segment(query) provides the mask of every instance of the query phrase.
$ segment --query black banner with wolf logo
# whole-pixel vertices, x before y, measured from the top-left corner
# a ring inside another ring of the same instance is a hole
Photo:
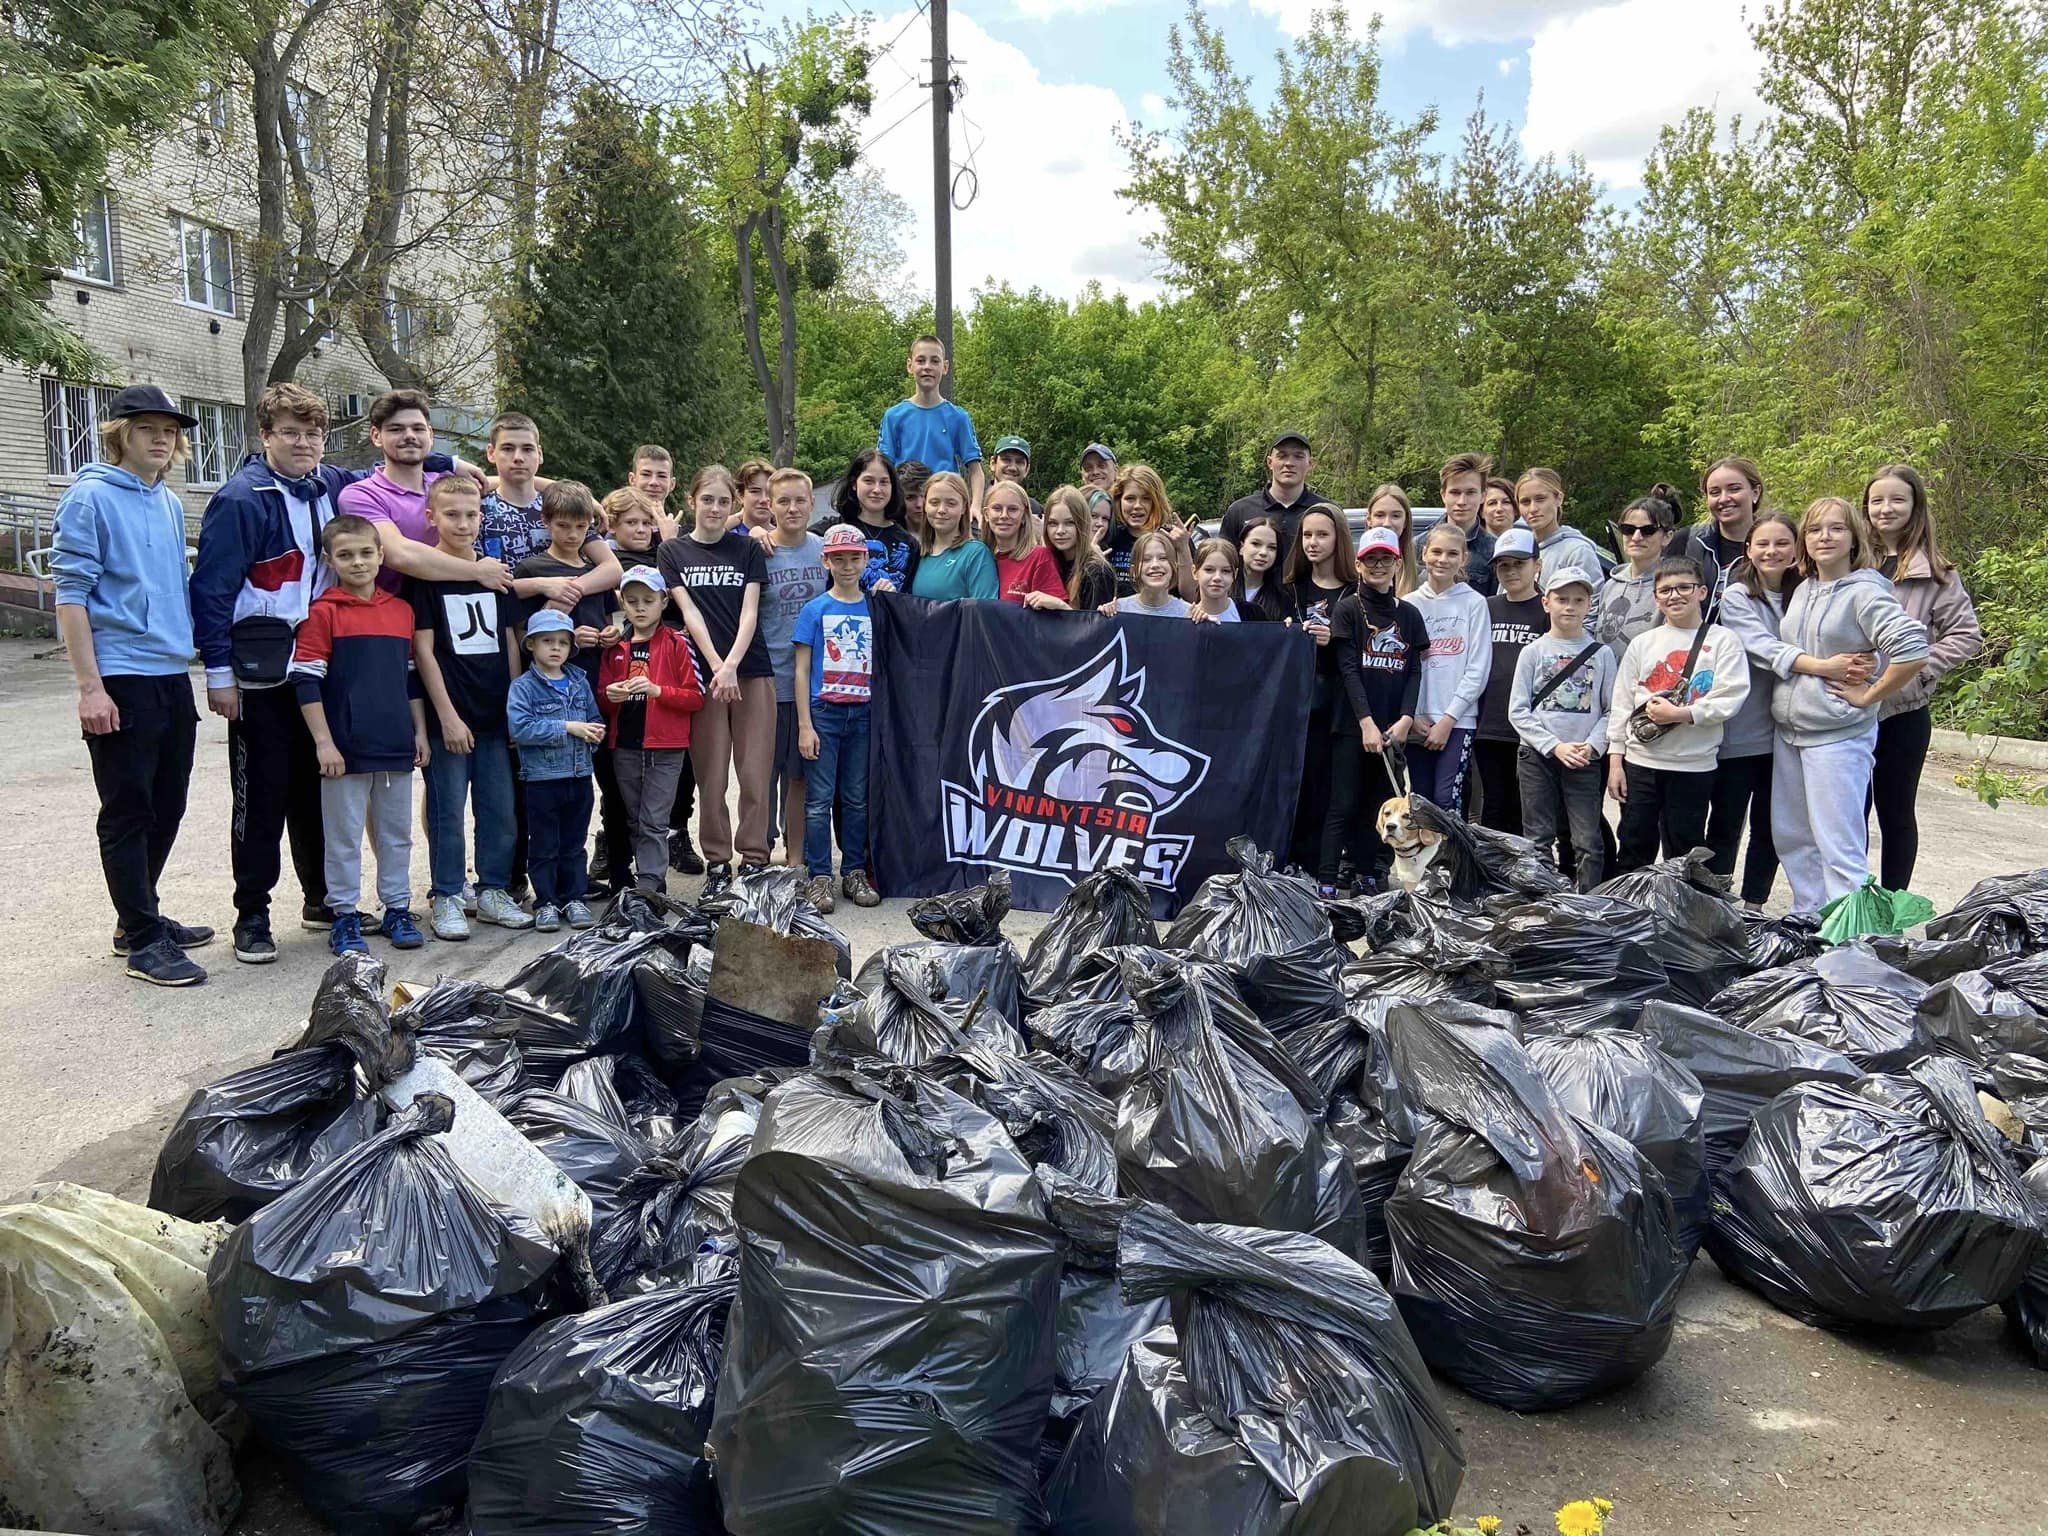
[[[1009,871],[1018,908],[1051,911],[1081,877],[1109,865],[1127,866],[1152,888],[1155,915],[1170,917],[1209,875],[1232,869],[1224,844],[1238,834],[1285,854],[1298,789],[1314,668],[1313,644],[1300,630],[1269,624],[1212,625],[1137,616],[1035,612],[997,601],[939,603],[881,593],[872,598],[875,644],[869,796],[871,856],[878,887],[889,896],[923,896],[977,884],[997,868]]]

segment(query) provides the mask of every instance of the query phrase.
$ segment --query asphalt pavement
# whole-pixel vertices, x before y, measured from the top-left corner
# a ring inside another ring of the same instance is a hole
[[[1678,1332],[1668,1358],[1632,1387],[1565,1412],[1524,1417],[1446,1389],[1472,1461],[1460,1513],[1497,1513],[1541,1532],[1558,1503],[1595,1494],[1616,1500],[1615,1535],[1842,1528],[1865,1532],[2048,1531],[2048,1468],[2039,1452],[2048,1415],[2048,1375],[2027,1367],[1988,1313],[1929,1338],[1849,1338],[1802,1326],[1725,1282],[1702,1257],[1682,1299]],[[224,939],[231,921],[225,723],[203,716],[189,813],[162,886],[169,915],[222,928],[222,940],[195,955],[214,972],[203,987],[167,992],[127,980],[107,947],[113,925],[94,851],[95,798],[63,658],[33,659],[49,641],[0,640],[0,870],[0,1125],[0,1196],[49,1178],[69,1178],[141,1200],[165,1129],[193,1088],[262,1058],[295,1035],[328,957],[324,934],[300,931],[289,873],[276,912],[280,960],[266,968],[236,965]],[[1922,786],[1920,891],[1944,908],[1984,874],[2048,865],[2048,811],[2009,803],[1994,813],[1951,782],[1957,764],[1934,761]],[[478,926],[472,940],[389,957],[393,979],[505,975],[556,940]],[[260,1462],[249,1467],[250,1504],[238,1530],[280,1536],[320,1530]],[[901,900],[865,912],[845,905],[833,917],[862,958],[876,946],[911,936]],[[1018,912],[1007,929],[1022,944],[1045,919]],[[425,845],[416,843],[415,888],[426,890]]]

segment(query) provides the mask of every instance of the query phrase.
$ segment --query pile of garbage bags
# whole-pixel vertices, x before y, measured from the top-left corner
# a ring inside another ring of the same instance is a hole
[[[1147,1536],[1180,1529],[1399,1536],[1451,1513],[1465,1464],[1445,1386],[1521,1411],[1558,1410],[1659,1369],[1694,1252],[1793,1315],[1832,1327],[1931,1329],[2002,1304],[2018,1342],[2048,1366],[2048,873],[1987,880],[1922,936],[1828,945],[1812,924],[1743,912],[1695,854],[1577,893],[1542,878],[1518,839],[1472,835],[1465,879],[1334,902],[1248,844],[1164,927],[1129,871],[1089,875],[1019,953],[1004,879],[915,904],[905,940],[855,956],[786,870],[745,877],[704,907],[635,894],[507,980],[397,989],[363,956],[336,962],[292,1047],[195,1094],[162,1149],[150,1203],[203,1227],[212,1376],[157,1369],[153,1391],[232,1405],[342,1536],[403,1532],[459,1515],[478,1536],[579,1531]],[[721,932],[819,940],[815,1018],[759,1013],[718,983]],[[227,1497],[200,1417],[183,1471],[155,1481],[187,1504]]]

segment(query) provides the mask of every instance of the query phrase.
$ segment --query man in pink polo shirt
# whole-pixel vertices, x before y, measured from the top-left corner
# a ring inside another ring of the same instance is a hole
[[[426,517],[426,490],[441,473],[425,469],[425,461],[433,451],[434,437],[426,394],[414,389],[396,389],[379,396],[369,409],[370,440],[383,456],[383,464],[370,475],[343,489],[338,500],[339,511],[364,517],[378,527],[383,557],[379,585],[396,592],[404,578],[480,581],[501,591],[510,589],[511,573],[499,560],[461,561],[436,549],[436,536]]]

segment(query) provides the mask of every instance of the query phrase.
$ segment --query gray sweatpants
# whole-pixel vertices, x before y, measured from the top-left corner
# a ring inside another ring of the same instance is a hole
[[[682,770],[688,758],[688,748],[640,749],[614,749],[611,759],[630,824],[636,886],[643,890],[661,890],[668,859],[670,817]]]
[[[320,780],[327,906],[336,914],[359,911],[363,836],[367,826],[376,863],[378,896],[385,910],[409,908],[409,882],[412,839],[414,775],[409,771],[348,775]]]
[[[1794,747],[1779,736],[1773,752],[1771,817],[1773,840],[1791,891],[1793,913],[1817,914],[1827,903],[1860,887],[1869,874],[1866,798],[1870,788],[1877,727],[1874,721],[1866,732],[1849,739],[1816,746]]]

